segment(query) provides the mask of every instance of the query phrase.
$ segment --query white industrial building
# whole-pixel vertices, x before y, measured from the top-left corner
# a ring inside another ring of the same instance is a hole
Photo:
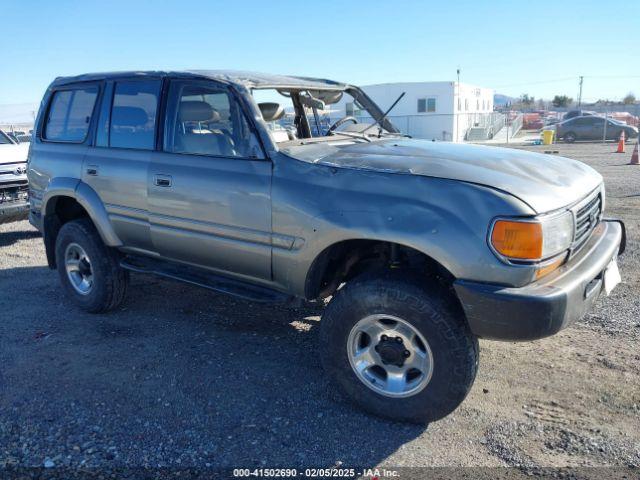
[[[431,139],[461,142],[467,140],[481,140],[492,137],[503,126],[504,118],[502,114],[493,112],[493,102],[494,90],[458,82],[406,82],[368,85],[361,87],[385,112],[403,91],[405,95],[389,115],[389,119],[404,133],[416,138]],[[352,115],[364,122],[369,121],[353,103],[350,97],[346,96],[337,104],[331,106],[331,119],[333,120],[345,115]]]

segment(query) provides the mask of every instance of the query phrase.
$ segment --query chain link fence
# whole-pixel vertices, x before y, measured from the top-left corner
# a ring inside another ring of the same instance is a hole
[[[468,113],[440,114],[434,113],[426,115],[389,115],[388,119],[403,133],[415,138],[443,141],[481,141],[491,139],[501,131],[507,123],[507,117],[504,113],[494,112],[490,113]],[[373,119],[369,116],[356,116],[359,123],[372,123]]]

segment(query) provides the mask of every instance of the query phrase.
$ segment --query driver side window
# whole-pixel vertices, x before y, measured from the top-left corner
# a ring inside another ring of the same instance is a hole
[[[263,158],[260,147],[240,107],[234,98],[227,90],[197,82],[172,82],[169,93],[169,106],[166,119],[165,140],[164,151],[175,153],[227,157],[254,158]]]

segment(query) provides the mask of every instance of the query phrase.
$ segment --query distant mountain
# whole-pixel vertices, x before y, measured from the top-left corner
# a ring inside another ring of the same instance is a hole
[[[515,97],[510,97],[506,95],[500,94],[494,94],[494,105],[497,106],[504,106],[517,100]]]
[[[39,107],[37,103],[24,103],[22,104],[10,104],[0,105],[0,123],[4,124],[19,123],[30,123],[34,121],[34,117]]]

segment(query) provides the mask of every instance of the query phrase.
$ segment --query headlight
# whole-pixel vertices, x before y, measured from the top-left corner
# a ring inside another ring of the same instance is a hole
[[[490,243],[497,253],[508,259],[538,261],[552,257],[568,249],[573,239],[574,226],[572,213],[568,211],[560,215],[542,216],[531,219],[498,219],[493,223],[490,234]]]

